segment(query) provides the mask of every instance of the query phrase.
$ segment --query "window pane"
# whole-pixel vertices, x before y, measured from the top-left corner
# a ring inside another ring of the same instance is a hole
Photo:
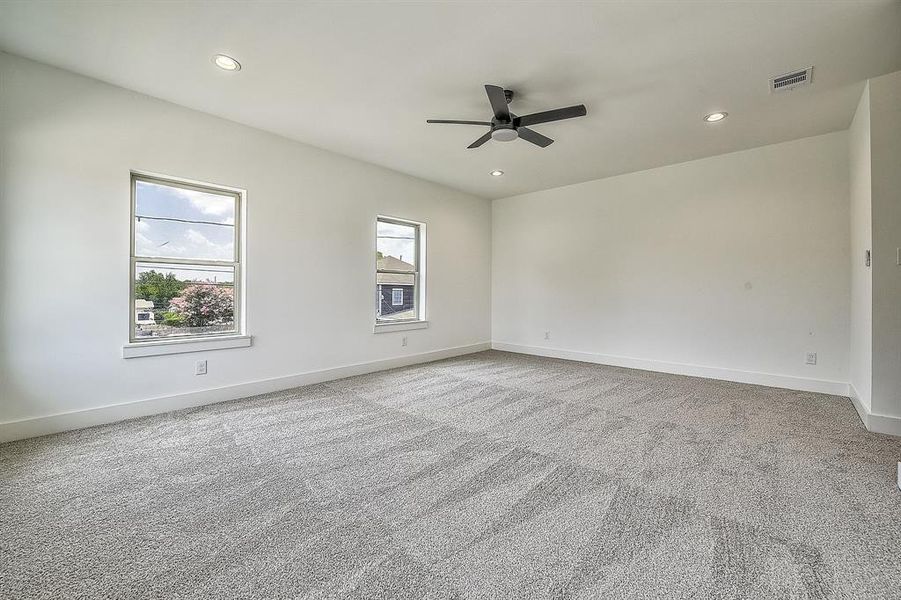
[[[221,195],[137,180],[135,184],[135,256],[160,257],[189,259],[235,261],[234,239],[235,231],[235,196]]]
[[[416,226],[402,225],[380,221],[377,225],[377,269],[383,269],[414,272],[415,268],[416,256]]]
[[[377,273],[377,293],[376,298],[378,319],[383,321],[413,319],[417,318],[415,303],[415,276],[411,274]]]
[[[212,334],[236,331],[234,309],[236,301],[234,267],[226,266],[152,264],[138,262],[135,269],[135,297],[134,304],[135,338],[158,338],[202,334]]]

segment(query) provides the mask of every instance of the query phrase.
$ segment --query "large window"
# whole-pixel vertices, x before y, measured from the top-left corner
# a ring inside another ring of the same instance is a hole
[[[424,316],[422,285],[422,224],[386,217],[378,217],[377,224],[376,264],[376,322],[383,324],[398,322],[423,320]]]
[[[173,338],[207,337],[241,333],[241,292],[240,234],[241,192],[132,173],[132,234],[130,304],[130,341],[135,342]]]

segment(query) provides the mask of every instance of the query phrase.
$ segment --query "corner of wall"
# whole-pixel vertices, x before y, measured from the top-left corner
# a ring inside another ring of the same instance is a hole
[[[851,250],[850,287],[851,292],[850,313],[849,360],[849,381],[855,406],[869,413],[871,402],[872,376],[872,270],[866,258],[872,247],[870,125],[869,82],[866,82],[849,128],[848,143],[849,195],[850,217],[849,221]]]

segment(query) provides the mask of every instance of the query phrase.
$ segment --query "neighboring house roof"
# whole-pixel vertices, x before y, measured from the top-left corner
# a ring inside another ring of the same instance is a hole
[[[377,269],[382,270],[414,271],[415,269],[414,265],[389,255],[390,256],[385,256],[377,260]]]
[[[135,310],[148,310],[154,308],[154,304],[152,301],[140,299],[135,299]]]
[[[377,260],[377,269],[381,270],[410,271],[409,275],[405,274],[391,273],[377,273],[377,284],[384,285],[408,285],[412,286],[414,282],[414,277],[413,272],[415,268],[412,264],[406,262],[392,256],[386,256]]]

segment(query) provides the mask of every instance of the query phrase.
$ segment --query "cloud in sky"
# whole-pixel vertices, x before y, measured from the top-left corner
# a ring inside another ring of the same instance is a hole
[[[233,196],[225,196],[138,180],[136,188],[136,213],[138,217],[135,226],[135,251],[138,256],[208,260],[221,260],[230,261],[234,259],[234,234],[235,204]]]
[[[231,196],[225,196],[183,188],[140,181],[139,186],[139,199],[146,194],[149,199],[156,204],[168,204],[173,212],[192,214],[197,217],[204,217],[214,222],[233,224],[235,220],[235,199]],[[170,202],[174,199],[187,200],[189,205],[180,210]],[[185,210],[189,207],[194,210]]]
[[[186,227],[182,224],[166,222],[149,222],[145,220],[136,222],[135,235],[135,253],[139,256],[232,261],[234,256],[234,244],[231,238],[231,229],[218,233],[220,239],[211,239],[196,228]]]
[[[177,194],[189,200],[192,206],[205,215],[217,217],[222,217],[228,221],[221,221],[234,223],[235,202],[234,198],[229,196],[222,196],[191,190],[177,188]]]
[[[389,223],[379,222],[377,228],[377,249],[385,255],[400,258],[406,262],[413,264],[415,251],[415,241],[412,239],[416,233],[413,227]]]

